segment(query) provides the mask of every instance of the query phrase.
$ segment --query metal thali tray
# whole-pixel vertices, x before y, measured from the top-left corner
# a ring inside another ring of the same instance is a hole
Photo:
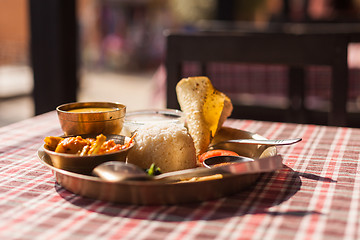
[[[56,181],[67,190],[79,195],[90,198],[118,203],[141,205],[168,205],[203,201],[215,199],[227,196],[238,192],[254,184],[258,178],[260,174],[225,175],[218,177],[209,176],[200,178],[196,180],[192,180],[175,183],[168,183],[153,181],[142,181],[108,182],[94,176],[80,174],[57,168],[53,166],[50,158],[41,147],[38,151],[38,157],[41,162],[52,171]],[[277,154],[276,147],[270,146],[243,144],[233,144],[227,148],[236,152],[240,155],[252,158],[260,158],[274,156]],[[232,128],[223,127],[213,140],[214,143],[228,139],[243,139],[247,138],[260,139],[266,139],[260,135]]]

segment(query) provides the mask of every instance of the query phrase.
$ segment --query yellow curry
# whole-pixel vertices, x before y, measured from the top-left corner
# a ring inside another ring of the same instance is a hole
[[[104,112],[113,111],[117,110],[117,108],[113,108],[99,107],[87,107],[83,108],[79,108],[68,110],[68,112],[81,113],[87,113]]]

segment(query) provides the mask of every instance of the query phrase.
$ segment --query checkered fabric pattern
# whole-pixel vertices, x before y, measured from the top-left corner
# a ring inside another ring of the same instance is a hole
[[[250,188],[225,198],[205,202],[170,206],[140,206],[110,203],[81,197],[66,190],[56,183],[50,171],[38,161],[36,154],[45,136],[61,134],[55,111],[0,128],[0,239],[181,239],[327,239],[360,239],[360,233],[360,129],[252,121],[253,120],[227,120],[226,125],[260,134],[271,139],[303,137],[303,141],[294,145],[278,147],[278,151],[284,158],[284,168],[278,171],[261,175],[260,179]]]

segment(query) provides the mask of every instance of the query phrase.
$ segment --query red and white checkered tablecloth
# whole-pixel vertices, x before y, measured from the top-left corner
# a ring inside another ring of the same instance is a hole
[[[0,129],[0,239],[161,239],[346,239],[360,239],[360,164],[358,163],[360,151],[360,129],[264,122],[245,120],[229,120],[226,125],[257,133],[269,138],[287,138],[302,137],[303,141],[295,145],[278,147],[278,152],[284,157],[284,168],[276,173],[263,174],[254,186],[246,190],[225,198],[199,203],[170,206],[140,206],[109,203],[85,198],[71,193],[55,182],[51,172],[37,160],[36,153],[46,135],[57,135],[61,133],[55,112],[51,112]]]

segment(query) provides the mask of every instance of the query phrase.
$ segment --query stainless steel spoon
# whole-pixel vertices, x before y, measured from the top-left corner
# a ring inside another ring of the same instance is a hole
[[[194,177],[198,177],[209,176],[217,174],[237,174],[235,175],[275,171],[275,170],[282,168],[282,157],[279,155],[263,158],[252,161],[243,161],[239,160],[239,162],[221,166],[208,168],[201,167],[177,171],[161,174],[157,176],[149,176],[141,169],[135,165],[122,162],[112,161],[104,163],[94,168],[93,173],[94,175],[99,177],[104,180],[114,182],[120,182],[130,180],[144,181],[145,180],[159,181],[172,182],[190,179]],[[225,156],[217,156],[216,158],[221,158]]]
[[[217,148],[221,145],[223,145],[229,143],[247,144],[266,145],[276,146],[283,145],[288,145],[296,143],[301,141],[303,139],[301,138],[297,138],[293,139],[279,139],[271,140],[263,139],[265,140],[259,139],[235,139],[222,141],[214,144],[209,147],[212,148]]]

